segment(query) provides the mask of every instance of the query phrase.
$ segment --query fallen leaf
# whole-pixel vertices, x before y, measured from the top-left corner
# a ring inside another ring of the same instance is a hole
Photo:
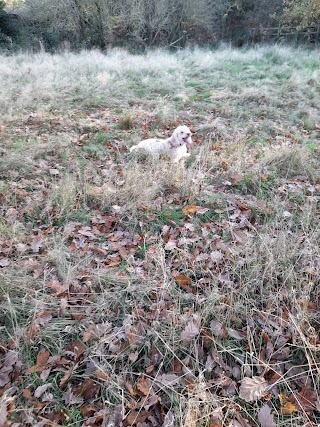
[[[86,350],[86,348],[84,345],[80,340],[76,340],[75,342],[70,343],[66,346],[66,350],[71,352],[75,354],[78,359]]]
[[[170,240],[166,243],[165,248],[165,250],[173,250],[177,248],[176,241],[172,240]]]
[[[131,348],[137,347],[136,346],[139,341],[139,337],[140,338],[135,328],[133,326],[131,330],[126,331],[126,337],[129,343]],[[137,356],[133,356],[134,358]]]
[[[17,251],[21,254],[25,254],[23,253],[27,252],[28,248],[28,245],[21,243],[17,243],[16,247]]]
[[[97,253],[102,256],[105,256],[109,253],[107,251],[103,249],[93,245],[88,245],[86,248],[87,250]]]
[[[155,367],[156,366],[152,364],[148,366],[145,370],[145,371],[148,375],[152,374],[153,371]]]
[[[129,381],[126,381],[125,384],[125,386],[131,395],[132,396],[136,396],[138,394],[136,390],[136,388],[135,390]]]
[[[8,414],[7,405],[6,401],[4,399],[0,401],[0,426],[4,426],[3,427],[7,426],[7,418]]]
[[[46,364],[50,356],[50,355],[49,351],[40,351],[37,356],[36,363],[37,366],[42,366]]]
[[[34,253],[38,253],[41,247],[42,247],[43,241],[42,237],[38,236],[37,236],[33,238],[31,242],[31,248]]]
[[[251,402],[259,399],[265,395],[267,391],[268,383],[263,377],[256,376],[251,378],[246,377],[242,379],[239,391],[239,397],[247,402]]]
[[[33,321],[28,327],[26,333],[26,339],[27,343],[29,343],[35,338],[38,333],[40,329],[40,328],[39,324],[35,321]]]
[[[84,343],[88,342],[91,338],[97,339],[104,335],[105,334],[112,328],[112,324],[108,322],[102,322],[104,323],[96,324],[91,324],[89,328],[83,333],[83,337],[82,339]]]
[[[217,250],[215,250],[211,252],[210,255],[211,260],[216,264],[220,264],[222,261],[224,257],[224,254],[221,252]]]
[[[227,427],[243,427],[243,425],[241,423],[234,419],[235,420],[233,420],[229,423]]]
[[[190,286],[191,282],[191,280],[187,277],[183,275],[177,275],[179,276],[175,276],[175,280],[178,286],[180,286],[180,288],[189,293],[196,294],[197,292],[196,288]]]
[[[196,206],[196,213],[198,214],[202,214],[207,212],[211,209],[200,206]]]
[[[98,393],[100,389],[100,385],[92,380],[93,379],[87,378],[84,382],[73,388],[73,394],[79,396],[83,397],[86,401],[90,400],[91,401]]]
[[[139,411],[137,410],[132,410],[127,416],[124,420],[128,423],[126,424],[131,426],[140,423],[144,423],[144,422],[151,414],[151,412],[148,412],[144,410]]]
[[[280,408],[280,413],[283,415],[291,415],[296,409],[295,405],[288,401],[288,397],[287,393],[281,393],[279,394]]]
[[[10,260],[5,258],[1,258],[3,259],[0,259],[0,267],[6,267],[10,265]]]
[[[63,400],[68,406],[78,404],[82,404],[84,400],[83,397],[79,396],[76,396],[73,392],[69,384],[67,391],[64,394],[63,392],[62,398]]]
[[[178,275],[174,277],[175,281],[179,286],[184,285],[190,285],[191,283],[191,279],[186,276],[182,275]]]
[[[213,338],[212,334],[204,329],[200,329],[202,330],[200,331],[202,336],[202,343],[203,347],[207,348],[211,348],[213,341],[214,341]]]
[[[64,410],[60,409],[57,409],[51,413],[50,420],[50,422],[45,422],[45,424],[39,424],[43,421],[41,421],[32,427],[39,427],[55,426],[67,423],[68,426],[70,418]]]
[[[128,357],[130,361],[131,362],[133,363],[139,359],[139,353],[137,352],[133,353],[132,351],[131,353],[129,353]]]
[[[172,363],[172,369],[174,373],[181,373],[182,371],[182,366],[183,366],[181,361],[178,358],[174,357]]]
[[[283,415],[290,415],[295,411],[298,409],[290,402],[286,402],[285,404],[280,407],[280,414]]]
[[[166,386],[172,386],[177,383],[178,383],[180,378],[178,375],[171,373],[165,373],[167,374],[158,375],[155,380],[156,384],[162,386],[160,387]]]
[[[258,415],[258,419],[261,425],[261,427],[276,427],[276,425],[273,419],[273,415],[272,415],[270,407],[266,404],[259,410]]]
[[[34,339],[38,333],[40,329],[40,326],[42,326],[49,322],[52,318],[52,316],[51,312],[42,312],[38,313],[37,318],[28,326],[26,334],[26,339],[28,343]]]
[[[60,173],[58,169],[51,169],[50,168],[49,173],[54,176],[59,175],[59,173]]]
[[[53,366],[49,366],[42,370],[42,372],[40,374],[40,378],[42,381],[46,381],[50,374],[52,370]]]
[[[170,409],[165,416],[163,423],[163,427],[174,427],[174,416]]]
[[[239,340],[246,338],[246,333],[242,333],[242,334],[235,330],[231,328],[228,328],[227,331],[228,331],[228,335],[233,338]]]
[[[315,409],[319,411],[320,410],[320,406],[319,397],[316,391],[313,389],[309,387],[303,386],[300,392],[297,392],[291,395],[287,400],[293,404],[294,404],[297,409],[298,410],[302,410],[306,412],[313,412]]]
[[[236,416],[237,420],[233,420],[233,422],[232,426],[235,427],[250,427],[252,426],[247,419],[240,415],[242,414],[238,413],[237,414]]]
[[[61,285],[59,281],[57,280],[53,280],[47,284],[48,289],[49,288],[56,293],[57,297],[58,296],[64,293],[68,290],[69,286],[68,284]]]
[[[200,334],[200,331],[197,325],[192,321],[190,321],[186,326],[184,330],[182,331],[181,335],[181,339],[184,341],[189,342],[195,337]]]
[[[98,410],[91,416],[87,419],[83,425],[84,426],[93,427],[97,427],[102,425],[107,418],[107,413],[109,412],[105,407],[104,409]],[[115,422],[110,424],[113,426],[120,426],[123,418],[121,412],[121,417],[119,418],[117,411],[117,406],[116,408],[113,415],[115,415],[114,420],[115,418]]]
[[[213,320],[213,321],[210,322],[210,328],[213,335],[218,338],[226,338],[228,334],[227,329],[225,325],[218,321]]]
[[[101,370],[100,369],[96,369],[95,374],[97,378],[103,381],[107,381],[110,380],[110,377]]]
[[[40,398],[47,390],[49,388],[52,386],[52,383],[48,383],[46,384],[45,384],[41,386],[37,387],[37,388],[34,393],[34,395],[36,398]]]
[[[68,306],[68,302],[67,298],[61,298],[59,308],[59,316],[63,316],[66,312],[66,310]]]
[[[40,351],[37,356],[36,364],[25,371],[26,374],[30,374],[36,372],[41,372],[45,369],[50,355],[49,351]]]
[[[5,356],[3,361],[1,362],[0,367],[0,388],[4,387],[4,386],[10,382],[10,377],[16,366],[18,362],[18,353],[14,351],[9,351]]]
[[[182,210],[183,214],[187,215],[191,215],[195,213],[196,213],[197,209],[196,205],[187,205],[189,206],[185,206]]]
[[[230,165],[229,164],[226,160],[222,159],[221,160],[221,167],[224,169],[228,169]]]
[[[86,418],[87,418],[92,415],[97,411],[97,408],[91,405],[82,405],[80,409],[83,417]]]
[[[152,389],[152,383],[150,379],[144,377],[143,373],[138,379],[137,382],[136,386],[139,391],[144,395],[147,396],[154,393]]]
[[[146,396],[143,400],[142,398],[141,406],[143,406],[146,411],[147,409],[147,411],[152,407],[158,403],[159,399],[159,398],[156,394],[152,394],[150,397]]]
[[[13,208],[9,208],[6,212],[6,216],[12,223],[15,222],[19,214],[19,211],[17,209]]]
[[[239,207],[241,211],[245,210],[249,210],[249,206],[247,204],[244,200],[241,200],[237,198],[237,199],[234,200],[234,201],[238,207]]]
[[[22,394],[24,398],[30,401],[34,400],[33,399],[30,389],[26,389],[28,388],[22,390]]]
[[[62,387],[68,382],[71,377],[73,373],[74,368],[72,365],[70,368],[65,371],[64,375],[61,379],[59,383],[59,387],[61,388]]]
[[[248,239],[248,237],[246,233],[242,230],[234,230],[234,237],[237,242],[241,244],[245,243]]]
[[[38,314],[36,320],[37,323],[42,326],[49,322],[52,318],[52,313],[48,311],[46,311]]]
[[[220,421],[223,417],[223,407],[218,407],[216,408],[211,410],[210,417],[210,422],[214,424],[214,423],[218,423],[219,426],[219,419]],[[210,426],[211,427],[211,423]]]

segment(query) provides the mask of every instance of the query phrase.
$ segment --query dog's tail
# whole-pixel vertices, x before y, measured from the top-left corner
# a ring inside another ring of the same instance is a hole
[[[137,145],[135,145],[130,148],[130,153],[136,149]]]

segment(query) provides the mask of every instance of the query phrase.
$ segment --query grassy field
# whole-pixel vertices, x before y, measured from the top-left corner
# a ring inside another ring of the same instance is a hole
[[[123,51],[20,55],[0,56],[0,426],[130,426],[229,427],[320,426],[320,290],[320,208],[320,51],[273,47],[244,50],[222,49],[214,52],[197,49],[170,53],[158,50],[137,57]],[[129,148],[143,138],[168,135],[179,124],[187,124],[194,132],[194,145],[187,163],[175,168],[165,160],[139,159],[129,156]]]

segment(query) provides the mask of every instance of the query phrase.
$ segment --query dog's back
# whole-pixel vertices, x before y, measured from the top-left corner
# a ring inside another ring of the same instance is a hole
[[[168,151],[168,145],[166,141],[167,140],[162,140],[154,138],[150,138],[139,142],[138,144],[133,146],[130,148],[130,152],[131,152],[137,149],[142,149],[147,151],[150,153],[158,154],[165,153]]]
[[[170,157],[172,162],[177,163],[181,159],[189,157],[188,148],[192,147],[191,130],[186,126],[178,126],[170,137],[166,139],[152,138],[140,141],[137,145],[135,145],[130,148],[130,153],[136,150],[140,150],[152,155],[156,157],[161,156],[165,156]]]

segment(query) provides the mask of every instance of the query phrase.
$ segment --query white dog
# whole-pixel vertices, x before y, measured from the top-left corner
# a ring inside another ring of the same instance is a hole
[[[191,136],[192,134],[190,130],[187,126],[178,126],[174,131],[171,137],[164,139],[152,138],[144,140],[135,145],[130,148],[130,152],[141,149],[149,154],[154,155],[165,155],[170,157],[172,162],[177,163],[183,158],[186,158],[190,156],[187,149],[191,147],[193,143]]]

